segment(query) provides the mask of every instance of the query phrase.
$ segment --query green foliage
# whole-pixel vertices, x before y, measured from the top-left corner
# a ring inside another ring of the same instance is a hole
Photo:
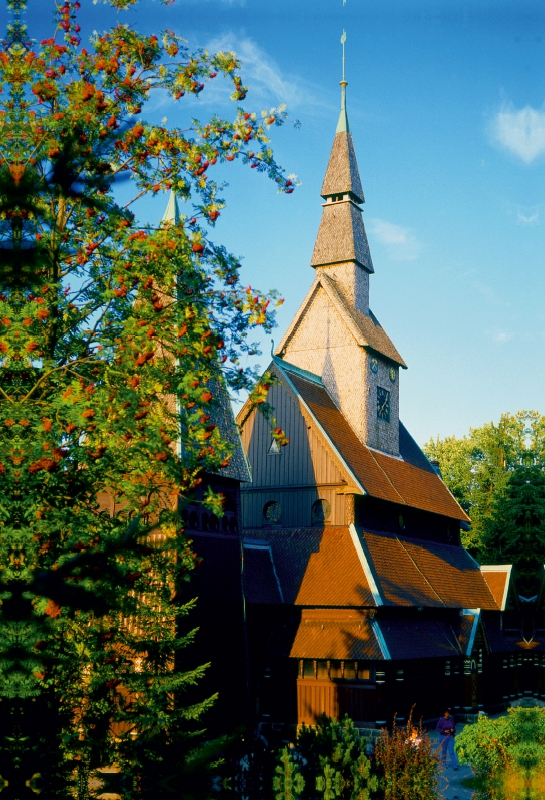
[[[509,756],[507,748],[508,730],[508,717],[500,717],[494,720],[481,715],[475,724],[465,726],[455,739],[455,749],[460,763],[469,765],[476,775],[480,776],[495,773],[506,768],[509,762]]]
[[[377,776],[372,774],[371,763],[365,752],[366,740],[360,737],[358,730],[347,715],[340,721],[322,715],[313,727],[303,725],[297,735],[295,747],[292,751],[282,750],[278,757],[279,762],[273,784],[277,800],[300,797],[304,800],[333,800],[338,797],[347,800],[370,800],[371,794],[378,789]]]
[[[275,775],[273,778],[273,788],[275,795],[275,800],[296,800],[301,794],[305,786],[305,781],[300,772],[299,767],[291,757],[288,748],[283,748],[278,755],[279,764],[275,767]]]
[[[497,493],[491,508],[491,515],[483,520],[481,549],[482,559],[490,563],[510,563],[514,565],[514,572],[517,588],[520,593],[529,597],[538,592],[545,555],[545,476],[541,469],[536,466],[518,466],[510,473],[505,489]]]
[[[496,778],[505,771],[533,771],[542,772],[545,765],[545,708],[513,708],[508,710],[508,714],[492,720],[482,716],[474,725],[467,725],[456,738],[456,750],[460,763],[469,765],[477,776],[486,776]]]
[[[461,438],[451,437],[431,439],[423,448],[429,458],[438,460],[444,481],[472,520],[472,531],[462,532],[462,544],[480,557],[483,550],[484,528],[495,513],[494,506],[497,500],[506,489],[510,474],[521,465],[534,465],[541,470],[545,462],[545,417],[534,411],[520,411],[515,414],[503,414],[498,424],[491,422],[477,428],[472,428],[467,436]]]
[[[404,800],[409,797],[413,800],[431,800],[438,797],[438,759],[428,736],[422,729],[421,723],[417,729],[417,745],[412,738],[414,728],[411,714],[405,728],[399,728],[394,724],[390,733],[387,729],[382,731],[376,747],[376,758],[380,779],[380,784],[385,800]]]
[[[193,751],[212,697],[190,705],[183,693],[198,683],[206,667],[187,668],[184,653],[196,632],[180,633],[179,622],[194,606],[180,601],[180,589],[198,563],[179,514],[206,473],[227,467],[232,452],[212,420],[222,387],[252,387],[254,374],[240,366],[241,355],[256,351],[248,336],[254,324],[269,330],[273,323],[270,298],[239,281],[239,262],[209,236],[224,206],[211,175],[215,164],[239,160],[267,175],[288,195],[295,185],[274,161],[268,132],[287,118],[282,108],[258,114],[237,107],[232,121],[217,117],[175,129],[138,120],[154,91],[168,92],[172,102],[200,93],[218,73],[230,80],[235,102],[246,97],[234,53],[191,52],[182,38],[169,31],[147,37],[123,25],[93,36],[90,48],[80,48],[77,1],[53,4],[56,35],[36,46],[22,22],[25,0],[10,0],[13,18],[0,50],[0,353],[0,600],[0,695],[3,699],[2,734],[22,763],[30,752],[48,778],[51,796],[86,795],[87,777],[108,764],[120,765],[124,798],[153,796],[163,767],[176,771],[200,762]],[[186,202],[187,213],[155,226],[139,224],[133,211],[139,196],[172,190]],[[132,180],[132,200],[120,203],[115,191],[118,181]],[[221,515],[222,498],[207,492],[205,505]],[[32,721],[37,708],[47,725]]]

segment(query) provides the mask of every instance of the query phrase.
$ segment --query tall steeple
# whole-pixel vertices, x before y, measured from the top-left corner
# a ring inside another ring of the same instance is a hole
[[[324,200],[322,217],[310,265],[325,272],[336,281],[340,291],[352,306],[365,314],[369,314],[369,274],[374,271],[360,206],[365,202],[346,107],[346,86],[344,63],[344,44],[347,36],[344,32],[341,40],[343,47],[343,71],[341,84],[341,108],[329,161],[321,191]]]
[[[161,222],[168,222],[176,224],[180,221],[180,215],[177,198],[175,192],[171,189],[167,206],[162,218]]]

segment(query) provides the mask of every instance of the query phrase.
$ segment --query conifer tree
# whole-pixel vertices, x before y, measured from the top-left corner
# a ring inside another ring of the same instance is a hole
[[[223,383],[236,389],[251,385],[252,373],[240,367],[240,354],[255,348],[246,338],[252,325],[272,326],[270,298],[240,282],[238,261],[209,237],[224,204],[210,175],[215,164],[236,159],[270,176],[285,194],[294,191],[293,178],[285,177],[269,149],[269,128],[284,123],[285,111],[273,108],[260,116],[237,107],[234,120],[191,121],[183,131],[145,122],[142,109],[155,90],[167,91],[174,102],[200,93],[217,74],[233,82],[232,99],[239,104],[246,96],[234,53],[191,52],[173,31],[147,37],[121,24],[81,47],[77,0],[55,5],[55,35],[36,46],[22,22],[24,0],[8,0],[13,17],[0,51],[0,424],[0,584],[2,605],[0,623],[1,772],[15,798],[28,781],[40,782],[46,797],[89,796],[106,778],[98,769],[115,763],[118,773],[109,773],[110,789],[126,797],[156,797],[163,772],[187,765],[193,739],[202,729],[201,715],[213,699],[184,705],[184,689],[197,683],[205,667],[185,671],[182,657],[194,634],[179,634],[178,619],[191,611],[191,603],[180,604],[178,590],[196,564],[190,541],[185,535],[179,511],[204,474],[227,465],[231,452],[212,419]],[[124,177],[133,180],[135,195],[172,191],[189,203],[190,213],[155,227],[138,222],[129,204],[117,200],[116,183]],[[221,498],[209,492],[204,503],[221,516]],[[130,6],[132,0],[110,0],[116,7]]]
[[[537,594],[545,560],[545,475],[538,466],[520,465],[509,476],[506,488],[498,494],[493,504],[491,516],[484,521],[482,543],[483,556],[488,563],[508,563],[514,565],[514,576],[518,592],[527,598]]]

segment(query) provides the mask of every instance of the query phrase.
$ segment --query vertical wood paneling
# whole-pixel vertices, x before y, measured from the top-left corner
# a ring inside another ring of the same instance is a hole
[[[298,724],[315,724],[317,719],[322,713],[338,719],[346,713],[354,720],[360,722],[370,722],[375,720],[376,714],[376,691],[374,686],[363,686],[308,679],[297,679],[297,698]]]
[[[346,478],[336,458],[330,451],[315,423],[301,408],[298,402],[283,384],[277,384],[269,390],[268,402],[273,406],[276,425],[282,428],[290,440],[289,445],[283,447],[278,455],[268,455],[272,440],[271,431],[271,422],[255,409],[245,422],[240,436],[251,467],[252,483],[247,485],[250,491],[243,493],[243,524],[245,528],[261,527],[264,523],[263,510],[265,503],[275,500],[281,504],[282,510],[281,527],[309,527],[312,523],[312,503],[321,497],[330,503],[331,515],[327,524],[336,525],[345,525],[344,496],[337,494],[337,489]],[[293,491],[288,491],[290,486],[294,487]],[[263,492],[255,490],[262,488]]]

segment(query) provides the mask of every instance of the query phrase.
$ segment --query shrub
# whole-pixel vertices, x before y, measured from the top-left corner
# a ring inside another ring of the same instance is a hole
[[[412,722],[412,711],[405,728],[397,728],[395,717],[391,732],[382,730],[376,748],[376,759],[380,784],[383,790],[385,800],[429,800],[438,797],[438,763],[435,751],[427,734],[422,728],[421,722],[416,727],[417,737],[415,741],[411,736],[415,728]]]
[[[456,751],[461,763],[470,765],[477,776],[496,776],[505,770],[526,771],[535,770],[545,765],[545,708],[511,708],[507,715],[493,720],[482,716],[476,724],[466,726],[456,739]]]
[[[291,751],[284,749],[280,752],[274,780],[275,800],[333,800],[338,797],[347,800],[370,800],[371,794],[378,789],[377,777],[372,773],[371,762],[366,753],[366,740],[359,733],[352,720],[346,714],[342,721],[322,715],[314,727],[303,725],[297,735],[295,748]]]

